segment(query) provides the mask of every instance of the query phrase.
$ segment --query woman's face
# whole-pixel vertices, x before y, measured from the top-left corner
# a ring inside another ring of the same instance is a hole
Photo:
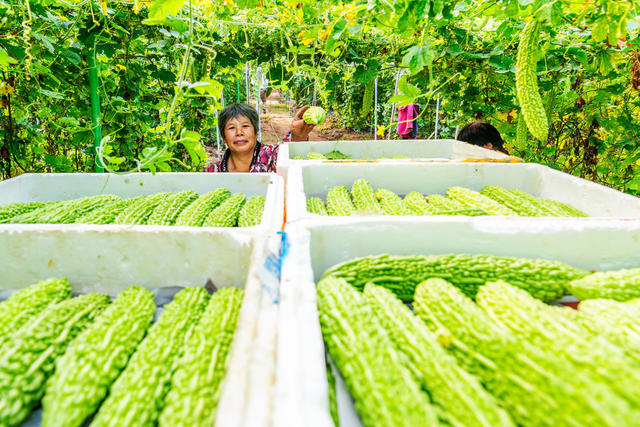
[[[245,116],[239,116],[234,118],[229,119],[225,125],[224,132],[224,140],[232,153],[241,154],[252,152],[256,146],[257,138],[256,132],[249,118]]]

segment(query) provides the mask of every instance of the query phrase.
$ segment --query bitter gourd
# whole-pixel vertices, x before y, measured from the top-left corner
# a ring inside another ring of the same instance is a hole
[[[209,214],[225,200],[231,196],[230,191],[225,188],[218,188],[201,196],[183,210],[176,220],[175,224],[185,226],[201,226]]]
[[[438,194],[431,194],[426,197],[428,202],[435,210],[435,214],[440,215],[460,215],[477,216],[488,215],[485,211],[476,207],[468,207],[457,201]]]
[[[159,417],[159,426],[175,427],[180,426],[212,426],[215,421],[216,409],[226,371],[229,352],[233,339],[243,295],[243,291],[237,288],[229,287],[217,291],[211,298],[203,314],[192,335],[187,338],[182,354],[177,364],[177,369],[172,378],[171,387],[166,399],[167,403]]]
[[[313,213],[324,216],[328,215],[328,213],[323,200],[318,197],[310,197],[307,201],[307,212]]]
[[[415,256],[402,256],[380,255],[357,258],[334,266],[325,271],[323,278],[331,275],[342,278],[360,290],[369,282],[383,286],[393,291],[404,301],[411,301],[417,284],[433,276],[446,279],[458,287],[469,297],[475,297],[478,287],[489,281],[504,280],[529,292],[533,297],[545,301],[557,299],[564,294],[566,282],[588,275],[587,271],[581,270],[560,262],[555,261],[486,255],[449,254],[447,255]]]
[[[628,401],[631,406],[640,408],[640,390],[634,384],[640,383],[640,366],[621,349],[602,337],[594,336],[579,323],[561,312],[574,309],[553,307],[533,298],[526,292],[502,281],[488,283],[480,288],[475,301],[491,318],[509,329],[522,339],[532,344],[550,351],[569,362],[578,374],[590,378],[594,381],[609,384],[616,393]]]
[[[245,197],[243,193],[236,193],[224,201],[208,215],[202,225],[210,227],[234,227],[237,223],[240,212],[246,201]]]
[[[514,145],[520,150],[524,150],[527,145],[527,132],[528,132],[526,123],[524,118],[522,112],[518,115],[516,131],[516,137]]]
[[[470,299],[464,296],[460,290],[441,279],[429,279],[417,287],[413,306],[417,314],[439,338],[439,342],[453,354],[461,365],[471,373],[478,376],[486,388],[497,398],[513,417],[516,423],[523,426],[588,425],[633,425],[637,419],[637,414],[626,400],[615,394],[608,386],[581,374],[571,364],[548,349],[539,347],[519,338],[501,325],[494,322]]]
[[[67,346],[86,326],[92,322],[109,303],[109,299],[106,295],[87,294],[50,305],[40,313],[31,319],[4,341],[0,355],[0,426],[13,426],[21,424],[38,404],[45,390],[45,383],[54,371],[56,358],[63,354]]]
[[[459,202],[467,207],[473,207],[481,209],[489,215],[494,215],[517,216],[517,212],[502,204],[478,192],[462,187],[452,187],[447,190],[447,196],[450,198]]]
[[[631,299],[640,297],[640,268],[611,271],[597,272],[571,282],[567,286],[568,291],[579,299],[584,300],[599,298],[612,299],[618,301],[626,301]]]
[[[171,193],[165,192],[149,195],[129,205],[118,215],[114,221],[115,224],[119,224],[142,225],[146,224],[148,219],[151,215],[156,206],[157,206],[172,195]]]
[[[27,213],[45,206],[51,202],[17,202],[0,206],[0,224],[6,223],[10,222],[11,218]]]
[[[349,191],[345,186],[335,186],[330,189],[327,195],[326,204],[328,214],[334,216],[347,216],[352,214],[355,210],[355,206],[353,205]]]
[[[317,286],[319,319],[324,340],[331,356],[344,378],[347,388],[354,399],[355,407],[365,426],[429,426],[438,424],[436,411],[408,368],[406,358],[394,348],[386,331],[380,328],[374,319],[372,310],[360,293],[341,279],[330,277],[320,280]],[[402,395],[402,404],[398,404],[397,399]]]
[[[38,223],[61,224],[66,224],[75,222],[77,218],[81,217],[95,209],[110,201],[120,199],[118,196],[110,195],[98,195],[96,196],[90,196],[77,199],[67,200],[49,204],[43,207],[22,215],[13,218],[11,222],[18,223]]]
[[[93,414],[107,394],[111,385],[125,367],[130,357],[144,336],[153,319],[155,308],[153,294],[144,288],[130,287],[119,294],[113,303],[69,345],[64,355],[57,360],[55,372],[47,383],[46,392],[42,402],[43,410],[42,427],[58,426],[63,427],[82,426],[85,420]]]
[[[326,157],[322,154],[318,152],[309,152],[306,157],[306,160],[326,160]]]
[[[405,204],[414,212],[418,215],[432,215],[436,214],[437,210],[433,204],[428,203],[423,195],[418,192],[414,191],[407,194],[404,199]]]
[[[362,111],[361,113],[363,118],[366,118],[370,111],[372,106],[373,100],[374,84],[373,80],[366,84],[365,87],[362,103]]]
[[[532,135],[541,141],[546,142],[548,134],[549,126],[546,113],[544,107],[538,88],[536,71],[537,69],[537,61],[536,54],[538,47],[538,40],[540,29],[540,24],[534,18],[525,25],[522,32],[517,52],[515,80],[516,78],[516,92],[523,116],[528,128]]]
[[[329,410],[331,418],[333,422],[333,427],[340,427],[339,417],[338,410],[337,393],[336,386],[336,379],[328,359],[329,355],[325,353],[326,361],[326,370],[328,390]]]
[[[393,192],[389,190],[385,189],[379,189],[375,192],[375,196],[379,203],[385,215],[400,215],[404,216],[409,215],[414,215],[413,211],[409,209],[409,208],[401,198]]]
[[[578,307],[579,320],[590,331],[596,335],[602,335],[622,348],[626,351],[628,355],[638,362],[640,362],[640,305],[618,302],[613,300],[603,299],[592,299],[580,303]]]
[[[566,213],[565,217],[566,216],[575,217],[589,217],[589,215],[583,211],[569,204],[555,200],[547,199],[543,199],[544,203],[550,204],[555,206]]]
[[[174,225],[178,216],[184,209],[198,198],[198,194],[194,191],[189,190],[174,194],[168,197],[155,207],[152,214],[147,221],[147,224],[160,225]]]
[[[370,183],[363,179],[358,179],[353,183],[351,191],[352,198],[356,209],[360,210],[381,211],[381,207],[376,198],[374,192]]]
[[[64,278],[51,278],[46,280],[40,281],[14,294],[5,301],[0,304],[0,343],[7,337],[24,325],[29,319],[44,310],[48,305],[57,303],[63,301],[71,296],[71,288],[69,282]]]
[[[436,337],[419,318],[390,291],[382,287],[370,283],[365,286],[363,294],[372,307],[377,321],[388,333],[396,348],[407,356],[412,372],[419,380],[423,389],[427,390],[433,402],[439,406],[441,415],[451,426],[481,426],[490,427],[515,425],[509,416],[499,405],[496,399],[484,389],[476,377],[472,376],[459,366],[453,356],[446,352],[438,342]]]
[[[76,219],[76,223],[99,224],[109,224],[113,223],[116,217],[130,205],[144,198],[145,196],[136,197],[127,199],[117,199],[106,202],[101,206]]]
[[[528,201],[528,200],[518,196],[514,193],[501,187],[493,185],[489,185],[484,187],[483,187],[480,193],[511,209],[521,216],[532,216],[537,217],[550,215],[547,212]]]
[[[207,304],[209,296],[204,288],[193,287],[184,289],[177,293],[171,303],[164,307],[164,312],[151,328],[122,373],[116,380],[111,388],[108,396],[98,411],[91,424],[92,427],[113,426],[154,426],[165,404],[165,397],[169,389],[172,375],[177,366],[177,361],[184,345],[184,341],[198,322]]]
[[[239,215],[238,222],[238,226],[242,227],[255,226],[260,224],[262,219],[266,197],[261,195],[260,195],[250,197],[242,208]]]
[[[318,125],[323,123],[326,117],[326,111],[321,107],[313,106],[308,108],[303,115],[303,119],[305,123]]]
[[[566,213],[555,206],[550,205],[544,202],[545,199],[540,198],[529,194],[520,190],[515,189],[507,190],[522,199],[529,201],[531,204],[544,211],[550,216],[566,216]]]

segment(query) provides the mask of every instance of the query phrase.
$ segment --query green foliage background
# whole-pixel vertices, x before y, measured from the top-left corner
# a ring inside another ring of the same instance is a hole
[[[315,88],[319,103],[334,112],[340,125],[373,133],[372,86],[377,77],[379,105],[376,113],[380,125],[389,126],[392,101],[420,103],[424,112],[420,119],[421,137],[428,137],[434,129],[435,99],[441,98],[439,138],[454,138],[456,128],[474,119],[488,120],[500,130],[512,154],[640,195],[640,29],[639,6],[624,0],[481,0],[475,1],[419,0],[318,1],[242,0],[221,2],[172,0],[67,3],[56,0],[42,0],[19,4],[0,0],[0,179],[26,172],[92,171],[95,167],[91,126],[87,58],[95,51],[99,72],[105,162],[111,170],[200,170],[205,157],[202,145],[215,143],[215,112],[221,108],[220,89],[226,101],[245,101],[245,65],[264,67],[274,87],[289,91],[299,103],[310,102]],[[543,23],[538,53],[538,81],[551,126],[547,141],[538,141],[529,135],[525,143],[514,144],[519,108],[514,86],[515,56],[521,30],[528,18]],[[395,81],[399,69],[401,73],[398,95],[394,96]]]

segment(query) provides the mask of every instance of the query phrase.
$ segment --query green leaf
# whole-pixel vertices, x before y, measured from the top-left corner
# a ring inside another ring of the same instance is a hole
[[[58,99],[65,99],[65,97],[62,93],[51,91],[44,89],[39,89],[38,92],[48,97]]]
[[[169,15],[176,16],[184,4],[184,0],[154,0],[149,6],[149,19],[165,20]]]
[[[409,68],[409,72],[413,75],[419,73],[425,67],[429,66],[433,61],[435,54],[430,46],[412,46],[402,59],[402,66]]]
[[[259,0],[236,0],[236,4],[239,8],[244,9],[252,9],[256,8],[259,4]]]
[[[142,24],[147,25],[151,25],[168,26],[179,33],[183,33],[187,31],[189,27],[188,27],[187,23],[180,19],[157,19],[146,19],[142,21]],[[157,46],[161,42],[166,42],[166,40],[161,40],[152,44]]]
[[[10,64],[16,64],[18,61],[8,55],[8,54],[1,46],[0,49],[0,68],[6,69]]]
[[[599,42],[603,41],[607,38],[608,32],[608,25],[606,16],[601,16],[596,20],[596,24],[592,30],[591,34],[594,41]]]

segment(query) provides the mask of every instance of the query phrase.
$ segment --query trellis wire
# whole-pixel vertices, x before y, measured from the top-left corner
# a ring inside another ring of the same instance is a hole
[[[389,130],[388,135],[388,139],[391,139],[392,126],[390,125],[393,123],[394,119],[396,103],[394,102],[392,105],[392,109],[391,113]],[[394,96],[396,96],[398,92],[398,88],[400,76],[401,75],[401,71],[400,69],[397,71],[395,83]]]
[[[377,118],[378,96],[378,77],[376,77],[374,83],[374,140],[377,140],[377,133],[378,122]]]

